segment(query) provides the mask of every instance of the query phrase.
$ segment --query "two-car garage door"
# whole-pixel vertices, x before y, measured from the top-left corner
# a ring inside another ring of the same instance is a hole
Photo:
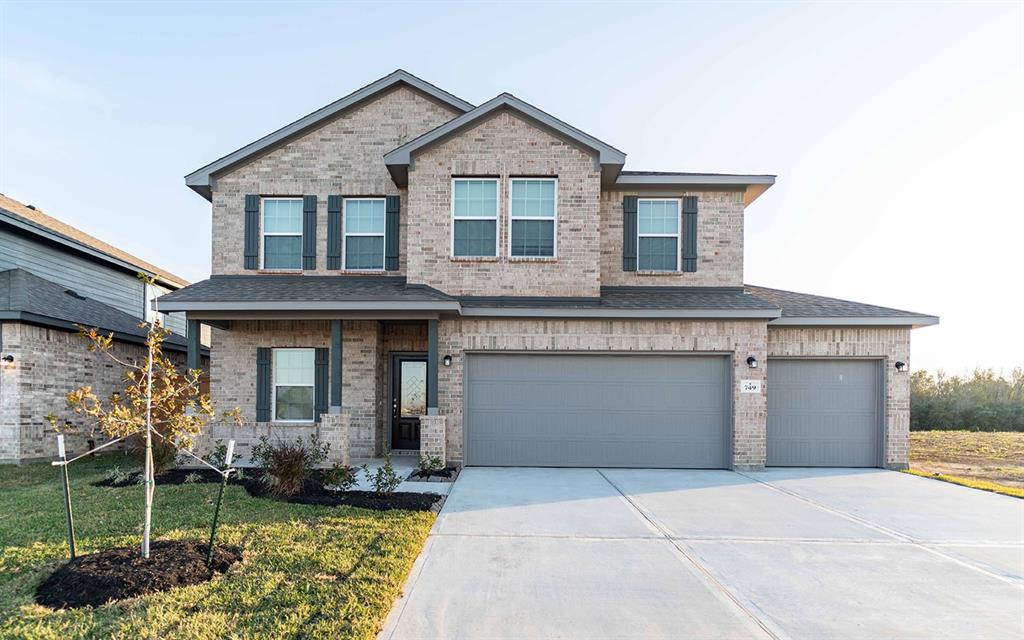
[[[517,354],[469,354],[466,365],[465,402],[466,464],[488,466],[536,466],[728,468],[729,454],[731,369],[728,357],[709,355]]]

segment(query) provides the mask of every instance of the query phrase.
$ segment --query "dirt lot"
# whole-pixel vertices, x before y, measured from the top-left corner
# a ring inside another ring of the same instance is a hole
[[[910,433],[910,450],[911,468],[917,471],[985,481],[1009,487],[1024,488],[1024,432],[917,431]]]

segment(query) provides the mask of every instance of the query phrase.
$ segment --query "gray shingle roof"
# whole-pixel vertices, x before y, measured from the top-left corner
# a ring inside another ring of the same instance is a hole
[[[601,288],[600,297],[494,297],[466,296],[458,298],[464,307],[541,308],[586,309],[590,308],[611,309],[681,309],[778,311],[777,306],[747,294],[739,288],[674,287],[668,286],[652,287],[609,286]]]
[[[145,341],[147,332],[138,326],[140,319],[103,303],[80,295],[61,285],[35,275],[23,269],[17,268],[0,271],[0,316],[74,331],[76,324],[91,328],[95,327],[105,332],[114,332],[116,338],[136,342]],[[164,343],[170,348],[180,350],[186,347],[186,338],[172,333]]]
[[[756,286],[746,285],[745,290],[754,296],[779,306],[782,310],[782,320],[792,318],[851,319],[892,319],[896,320],[905,319],[905,323],[917,326],[938,323],[938,318],[931,315],[815,295]],[[777,325],[785,322],[776,321]]]

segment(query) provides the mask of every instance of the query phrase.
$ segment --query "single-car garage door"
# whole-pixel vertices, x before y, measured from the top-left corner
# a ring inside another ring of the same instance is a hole
[[[466,365],[465,434],[466,464],[486,466],[550,466],[692,468],[727,468],[729,461],[730,373],[728,360],[725,356],[517,354],[469,354]]]
[[[879,465],[880,455],[881,375],[879,362],[871,360],[790,360],[770,359],[768,363],[768,382],[767,461],[768,466],[807,466],[874,467]]]

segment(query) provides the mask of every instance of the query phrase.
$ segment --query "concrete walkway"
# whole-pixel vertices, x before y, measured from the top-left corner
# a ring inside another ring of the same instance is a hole
[[[898,473],[878,470],[795,469],[743,474],[725,471],[472,468],[461,473],[380,637],[390,640],[461,638],[578,638],[592,640],[618,638],[1024,638],[1024,501]]]

